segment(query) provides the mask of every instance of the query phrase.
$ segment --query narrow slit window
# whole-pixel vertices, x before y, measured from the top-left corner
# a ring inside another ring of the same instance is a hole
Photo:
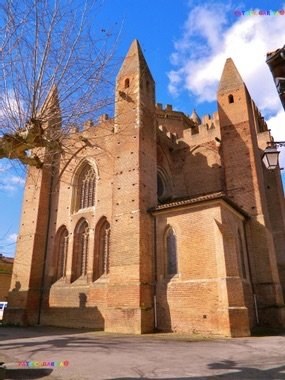
[[[128,77],[126,80],[125,78],[125,89],[129,88],[130,84],[130,81]]]
[[[167,265],[167,275],[174,275],[178,273],[177,256],[177,245],[176,236],[172,227],[169,227],[166,234],[166,245]]]

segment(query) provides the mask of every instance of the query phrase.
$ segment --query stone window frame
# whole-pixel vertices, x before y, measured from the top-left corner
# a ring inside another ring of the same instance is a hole
[[[99,176],[97,166],[94,160],[87,159],[83,159],[80,163],[75,170],[75,173],[72,182],[72,198],[71,211],[72,213],[85,212],[86,210],[94,208],[96,204],[97,187]],[[90,188],[90,182],[85,181],[85,188],[81,188],[81,184],[82,178],[88,171],[93,171],[94,178],[92,179],[93,183],[93,189]]]
[[[93,276],[93,281],[97,280],[103,276],[109,275],[110,265],[110,239],[111,227],[109,221],[104,215],[98,222],[95,229],[94,250]]]
[[[69,239],[69,233],[67,228],[64,224],[57,230],[55,240],[55,259],[56,263],[55,272],[55,281],[57,281],[66,276],[66,268],[67,258]]]
[[[72,255],[72,269],[71,282],[75,281],[81,277],[86,277],[87,279],[88,261],[89,235],[89,226],[88,222],[85,218],[81,218],[77,223],[74,230],[73,250]]]

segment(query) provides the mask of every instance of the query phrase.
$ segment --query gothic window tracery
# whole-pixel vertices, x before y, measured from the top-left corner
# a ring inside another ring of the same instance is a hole
[[[66,265],[68,246],[68,231],[65,226],[62,226],[58,231],[56,235],[56,249],[55,247],[56,253],[56,280],[58,280],[63,277],[65,276],[66,269]]]
[[[104,274],[109,274],[109,264],[110,232],[110,225],[108,221],[104,218],[98,225],[96,229],[95,244],[94,267],[94,280],[98,279]]]
[[[74,238],[73,254],[72,267],[72,281],[74,281],[80,277],[87,275],[88,253],[89,231],[87,220],[83,219],[78,222],[78,223],[75,229]]]
[[[75,186],[76,195],[75,204],[75,211],[86,208],[91,207],[95,205],[95,201],[96,179],[96,174],[94,168],[90,164],[86,164],[81,171],[77,179]]]

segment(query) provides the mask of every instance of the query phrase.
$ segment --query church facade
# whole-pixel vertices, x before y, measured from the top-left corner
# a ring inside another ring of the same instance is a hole
[[[190,116],[155,103],[155,84],[138,42],[134,40],[117,76],[115,95],[115,115],[111,120],[104,114],[96,126],[89,120],[80,131],[73,130],[65,143],[69,148],[65,155],[55,157],[52,167],[46,163],[42,169],[30,168],[27,176],[16,256],[6,316],[6,322],[25,325],[37,324],[74,327],[87,327],[111,332],[144,333],[155,331],[195,332],[228,336],[248,336],[252,327],[258,325],[285,326],[285,214],[283,193],[279,169],[271,171],[264,168],[260,157],[271,137],[266,124],[250,95],[232,60],[227,58],[217,93],[218,110],[212,116],[206,115],[201,120],[195,111]]]

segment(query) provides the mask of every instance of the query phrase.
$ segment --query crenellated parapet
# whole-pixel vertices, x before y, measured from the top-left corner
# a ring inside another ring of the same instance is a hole
[[[164,108],[161,103],[157,103],[155,110],[155,114],[158,125],[162,126],[172,133],[176,133],[180,139],[183,135],[183,131],[187,129],[191,129],[195,128],[195,124],[191,118],[183,113],[184,112],[174,111],[172,105],[167,104]]]
[[[183,131],[183,136],[181,140],[185,141],[189,145],[206,143],[216,138],[220,139],[220,126],[218,112],[215,112],[211,115],[207,114],[203,116],[201,120],[201,124],[195,126],[195,128],[190,129]]]
[[[159,125],[157,129],[157,138],[164,142],[166,145],[175,147],[175,145],[178,145],[178,137],[176,133],[169,132],[167,128],[161,125]]]

